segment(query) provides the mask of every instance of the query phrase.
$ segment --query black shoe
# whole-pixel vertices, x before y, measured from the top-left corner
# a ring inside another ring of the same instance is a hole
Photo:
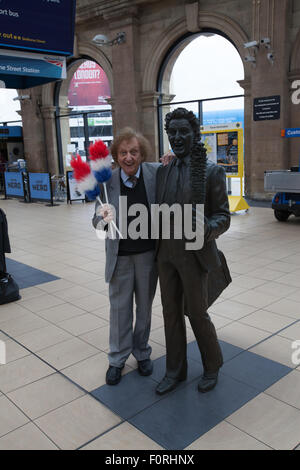
[[[203,376],[202,376],[198,385],[198,388],[199,392],[204,393],[205,393],[211,390],[216,386],[218,379],[218,371],[214,373],[204,372]]]
[[[152,374],[153,370],[153,364],[151,360],[149,359],[144,359],[146,360],[138,361],[138,371],[140,375],[144,376],[148,376]]]
[[[186,377],[181,379],[175,379],[165,376],[164,378],[159,384],[156,389],[156,393],[160,395],[162,395],[171,391],[176,388],[177,385],[182,381],[186,379]]]
[[[113,366],[109,366],[109,367],[106,374],[106,383],[109,385],[115,385],[119,383],[121,379],[121,373],[124,366],[120,368],[118,367]]]

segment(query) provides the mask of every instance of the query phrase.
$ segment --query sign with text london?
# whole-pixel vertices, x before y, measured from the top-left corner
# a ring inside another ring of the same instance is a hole
[[[0,0],[0,47],[50,53],[68,56],[73,54],[74,31],[76,0]]]

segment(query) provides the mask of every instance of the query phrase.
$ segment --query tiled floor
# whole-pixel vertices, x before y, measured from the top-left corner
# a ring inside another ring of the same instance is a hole
[[[197,390],[197,379],[202,369],[199,353],[188,324],[189,378],[179,388],[162,398],[155,394],[155,386],[164,373],[165,344],[159,290],[154,300],[151,342],[155,364],[153,376],[144,378],[137,375],[135,358],[130,357],[123,372],[124,376],[118,387],[105,386],[107,364],[109,303],[107,287],[104,281],[105,246],[96,236],[91,224],[94,204],[48,207],[42,204],[23,204],[13,200],[1,201],[1,206],[7,214],[12,252],[8,257],[8,268],[20,284],[22,298],[19,302],[0,306],[0,340],[5,342],[7,363],[0,366],[0,449],[173,449],[297,449],[300,441],[300,219],[291,218],[287,224],[275,221],[271,208],[252,207],[249,212],[232,215],[231,229],[220,238],[218,245],[225,252],[234,281],[210,309],[220,339],[225,361],[217,388],[208,394],[200,395]]]

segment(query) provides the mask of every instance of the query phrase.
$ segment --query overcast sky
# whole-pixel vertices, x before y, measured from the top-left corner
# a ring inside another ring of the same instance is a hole
[[[4,89],[0,88],[0,122],[6,121],[21,120],[21,116],[15,112],[20,109],[20,101],[13,101],[13,98],[17,96],[16,90],[8,89]]]
[[[191,42],[181,53],[174,66],[171,78],[171,92],[176,94],[175,101],[193,100],[203,98],[234,95],[243,93],[242,88],[235,82],[244,78],[244,71],[243,64],[238,52],[232,44],[221,36],[215,35],[210,37],[200,36]],[[15,111],[21,108],[19,101],[12,101],[17,94],[16,90],[12,90],[0,89],[0,122],[5,121],[19,120],[20,116]],[[211,102],[204,105],[204,110],[215,109],[238,109],[243,107],[243,99],[218,102]]]
[[[217,34],[209,37],[204,36],[200,36],[191,42],[182,52],[175,63],[171,77],[171,92],[177,95],[173,101],[182,101],[236,95],[243,94],[243,90],[236,81],[244,79],[244,70],[243,63],[238,52],[230,42]],[[204,104],[204,110],[215,109],[238,109],[243,107],[243,99],[237,99],[219,102],[215,101]]]

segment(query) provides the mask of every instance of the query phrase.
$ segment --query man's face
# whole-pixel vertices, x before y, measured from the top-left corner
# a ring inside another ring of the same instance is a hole
[[[167,132],[170,144],[177,158],[183,158],[191,153],[193,143],[194,135],[193,129],[187,119],[172,119]]]
[[[142,161],[142,158],[138,141],[135,137],[127,141],[125,140],[120,143],[118,150],[117,157],[119,165],[128,176],[132,176],[135,175]]]

